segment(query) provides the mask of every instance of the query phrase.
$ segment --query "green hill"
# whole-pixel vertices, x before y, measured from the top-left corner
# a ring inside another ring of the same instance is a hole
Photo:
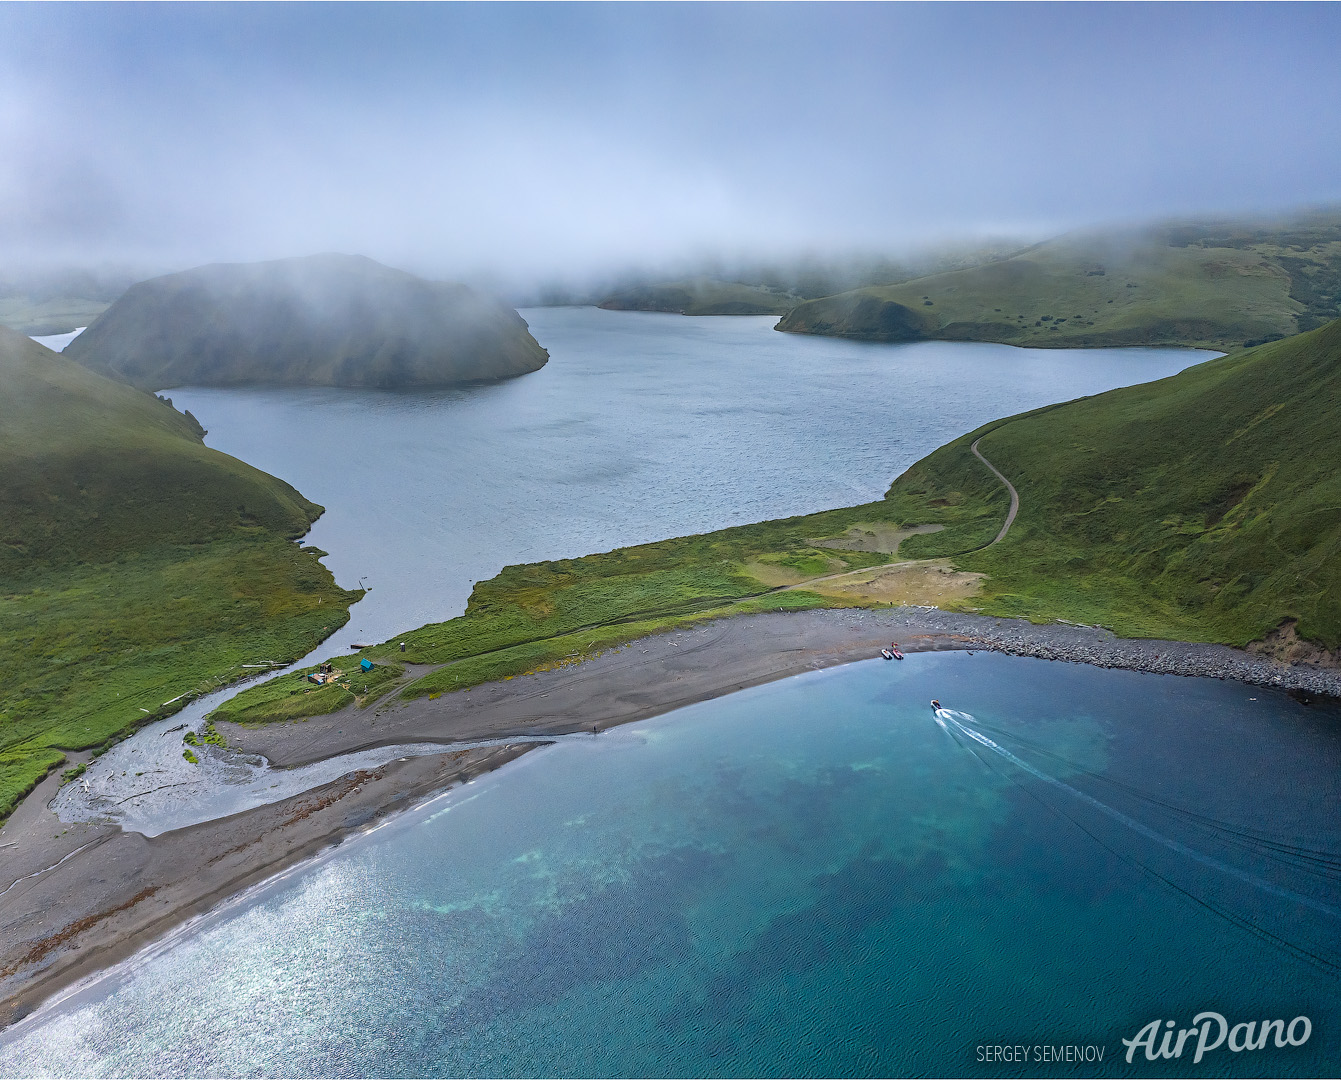
[[[359,256],[330,254],[260,263],[211,265],[134,284],[64,352],[92,369],[148,390],[184,385],[324,385],[385,388],[432,387],[519,375],[541,368],[549,356],[533,338],[520,314],[461,285],[428,281]]]
[[[980,450],[1018,487],[1021,503],[1015,525],[1000,545],[956,558],[958,567],[990,574],[979,608],[995,614],[1103,623],[1128,636],[1155,636],[1245,644],[1296,621],[1298,634],[1333,651],[1341,645],[1341,330],[1341,319],[1310,332],[1198,365],[1168,379],[1114,391],[996,422],[942,447],[900,476],[887,497],[900,518],[945,522],[945,532],[911,538],[902,547],[902,555],[954,555],[991,539],[1006,512],[1007,494],[968,449],[981,434]]]
[[[1235,348],[1284,337],[1341,316],[1341,216],[1332,212],[1285,223],[1218,223],[1173,225],[1139,233],[1069,235],[980,266],[915,279],[897,285],[857,290],[799,304],[778,325],[778,330],[882,341],[931,339],[993,341],[1032,347],[1187,345]]]
[[[0,271],[0,323],[26,335],[50,335],[66,333],[91,324],[129,285],[142,276],[127,268],[103,268],[95,270],[75,267],[27,267],[11,265]]]
[[[0,298],[0,323],[23,334],[38,336],[67,333],[81,326],[88,326],[111,305],[105,302],[79,297],[63,297],[46,300],[38,300],[21,295]]]
[[[800,298],[781,289],[705,278],[695,278],[691,280],[625,287],[599,303],[599,307],[610,310],[652,311],[694,315],[737,315],[784,314],[799,302]]]
[[[328,571],[294,543],[322,511],[282,481],[203,445],[199,425],[163,400],[99,376],[5,327],[0,327],[0,643],[7,663],[0,703],[0,818],[69,750],[95,747],[149,717],[173,711],[165,702],[237,678],[243,663],[289,660],[305,653],[347,619],[347,605],[358,595],[337,589]]]

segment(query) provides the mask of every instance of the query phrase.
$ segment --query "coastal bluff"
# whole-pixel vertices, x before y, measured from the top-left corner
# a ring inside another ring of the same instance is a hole
[[[0,697],[0,823],[44,778],[67,763],[79,770],[90,758],[69,761],[70,755],[103,749],[141,725],[184,708],[185,701],[250,673],[242,664],[288,661],[303,656],[347,620],[347,609],[362,593],[340,589],[315,548],[295,544],[324,510],[282,480],[204,444],[200,424],[168,401],[101,376],[5,326],[0,330],[0,582],[0,634],[7,662],[5,692]]]
[[[518,376],[541,368],[549,358],[517,312],[463,285],[429,281],[361,256],[325,254],[257,263],[209,265],[136,283],[67,348],[64,355],[99,373],[150,391],[178,386],[289,385],[392,389],[438,387]]]

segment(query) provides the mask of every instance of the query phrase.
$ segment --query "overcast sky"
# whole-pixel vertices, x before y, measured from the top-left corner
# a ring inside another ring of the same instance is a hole
[[[988,233],[1038,236],[1082,224],[1223,211],[1279,210],[1341,199],[1341,5],[772,5],[739,5],[0,5],[0,257],[119,258],[172,266],[343,249],[438,274],[555,275],[708,254],[765,256],[803,251],[897,250],[931,239]]]

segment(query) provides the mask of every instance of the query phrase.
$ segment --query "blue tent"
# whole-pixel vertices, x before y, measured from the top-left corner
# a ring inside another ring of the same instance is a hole
[[[369,659],[363,658],[360,663],[360,667],[362,671],[367,672],[371,670],[374,665]]]

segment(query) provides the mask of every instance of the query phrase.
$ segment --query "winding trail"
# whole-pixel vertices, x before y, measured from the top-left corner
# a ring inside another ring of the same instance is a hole
[[[983,550],[996,544],[1006,537],[1016,518],[1020,503],[1018,492],[1014,486],[978,449],[979,444],[983,435],[970,446],[972,452],[1000,481],[1010,493],[1010,504],[1007,516],[1000,531],[992,541],[977,550]],[[791,585],[778,587],[769,591],[774,592],[793,590],[803,590],[815,584],[845,578],[852,578],[859,574],[905,566],[912,566],[921,563],[936,562],[941,560],[904,560],[813,578]]]
[[[992,546],[1004,539],[1011,527],[1017,515],[1020,502],[1018,492],[1011,482],[978,450],[979,444],[984,436],[980,437],[972,443],[970,448],[973,454],[988,467],[1007,489],[1010,494],[1010,507],[1004,523],[999,533],[986,547]]]

